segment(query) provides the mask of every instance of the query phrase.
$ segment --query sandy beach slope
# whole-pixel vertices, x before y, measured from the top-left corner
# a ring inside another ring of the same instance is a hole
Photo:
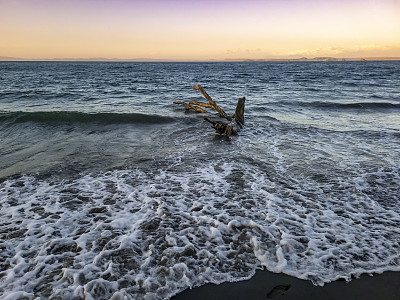
[[[346,299],[351,300],[355,299],[366,300],[396,300],[400,299],[400,272],[386,272],[372,276],[368,275],[362,275],[359,279],[355,279],[349,282],[343,280],[339,280],[320,287],[313,285],[311,281],[302,280],[283,274],[277,274],[267,271],[257,271],[255,275],[250,280],[233,283],[224,283],[220,285],[209,284],[193,289],[187,289],[171,299],[176,300],[198,300],[202,299],[213,300],[241,300],[249,299],[253,300],[264,299],[290,300],[313,299],[333,300],[340,299]]]

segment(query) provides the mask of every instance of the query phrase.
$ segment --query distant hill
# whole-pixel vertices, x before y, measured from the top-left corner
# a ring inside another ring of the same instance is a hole
[[[0,61],[19,61],[24,59],[21,58],[11,57],[1,56],[0,57]]]
[[[166,61],[164,60],[159,59],[143,58],[128,59],[112,58],[103,58],[99,57],[91,58],[48,58],[32,59],[13,57],[0,56],[0,61],[92,61],[107,62],[130,61],[134,62],[135,61],[141,62],[141,61],[145,62],[158,61]]]
[[[346,58],[324,57],[318,57],[310,58],[302,57],[300,58],[293,58],[271,59],[227,59],[224,61],[282,61],[282,62],[286,61],[290,62],[290,61],[294,62],[299,61],[395,61],[400,60],[400,57],[376,57],[354,58]]]

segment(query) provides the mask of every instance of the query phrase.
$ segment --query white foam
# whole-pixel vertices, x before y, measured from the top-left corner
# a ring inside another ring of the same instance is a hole
[[[48,298],[50,294],[66,298],[81,297],[89,299],[166,299],[186,288],[212,282],[236,281],[252,276],[256,268],[263,268],[276,272],[282,272],[320,284],[341,278],[349,279],[362,273],[381,272],[387,270],[400,270],[399,250],[400,230],[399,204],[379,198],[382,180],[399,180],[399,165],[394,165],[352,178],[339,178],[336,182],[309,182],[298,177],[286,178],[286,185],[271,177],[264,168],[257,165],[222,160],[189,168],[185,171],[175,172],[170,168],[147,174],[139,170],[120,170],[94,175],[87,175],[70,182],[51,183],[28,176],[4,181],[0,186],[1,218],[0,290],[4,292],[6,299],[17,299],[22,296]],[[396,188],[384,191],[389,200],[396,195]]]
[[[14,300],[26,299],[31,299],[35,296],[33,294],[24,292],[22,291],[18,291],[14,292],[7,292],[3,295],[3,299],[6,300]]]

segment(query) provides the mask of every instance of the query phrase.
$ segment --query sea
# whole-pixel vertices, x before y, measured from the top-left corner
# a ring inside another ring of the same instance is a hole
[[[400,270],[400,61],[347,61],[343,62],[220,62],[205,63],[57,62],[0,62],[0,293],[3,299],[168,299],[186,289],[209,283],[235,282],[251,278],[257,269],[283,273],[321,285],[340,279],[351,280],[361,275]],[[232,116],[238,99],[245,96],[245,125],[236,137],[218,136],[205,119],[220,120],[217,112],[201,113],[186,111],[173,101],[207,101],[192,86],[201,85],[219,106]]]

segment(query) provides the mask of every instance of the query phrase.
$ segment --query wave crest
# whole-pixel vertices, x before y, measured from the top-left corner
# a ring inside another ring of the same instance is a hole
[[[295,106],[315,108],[332,109],[338,109],[342,110],[349,109],[362,109],[378,110],[388,109],[386,110],[400,109],[400,103],[384,102],[362,102],[346,103],[334,102],[314,101],[310,102],[300,101],[278,101],[280,102],[271,103],[280,106]]]
[[[57,123],[63,124],[66,123],[93,123],[110,124],[133,123],[146,123],[155,124],[172,122],[174,120],[172,117],[137,113],[87,113],[68,111],[51,111],[47,112],[12,112],[0,113],[0,122],[11,123],[19,123],[32,122],[58,124]]]

